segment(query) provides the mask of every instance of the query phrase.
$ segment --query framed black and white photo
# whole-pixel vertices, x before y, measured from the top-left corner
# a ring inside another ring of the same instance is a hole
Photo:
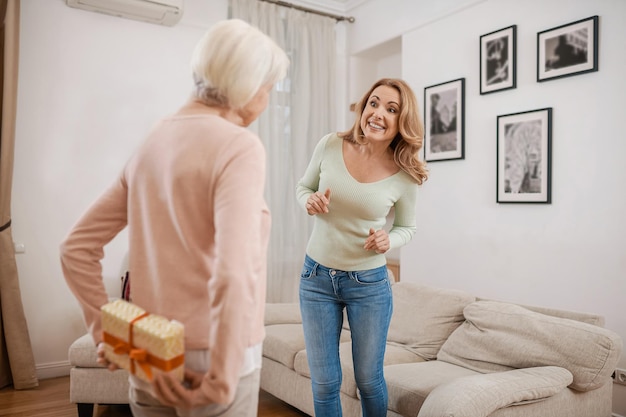
[[[537,81],[543,81],[591,72],[598,71],[598,15],[587,18],[537,33]]]
[[[497,203],[551,203],[551,173],[552,107],[511,114],[497,116]]]
[[[464,159],[464,115],[465,77],[443,83],[426,87],[424,91],[424,106],[425,120],[424,151],[425,161],[434,161]]]
[[[485,94],[516,88],[516,25],[515,25],[480,36],[480,94]]]

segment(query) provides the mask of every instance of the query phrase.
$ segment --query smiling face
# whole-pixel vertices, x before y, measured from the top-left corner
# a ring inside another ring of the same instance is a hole
[[[400,111],[400,94],[395,88],[384,85],[380,85],[372,91],[363,110],[360,121],[360,126],[366,138],[371,141],[392,141],[398,133],[398,126]]]

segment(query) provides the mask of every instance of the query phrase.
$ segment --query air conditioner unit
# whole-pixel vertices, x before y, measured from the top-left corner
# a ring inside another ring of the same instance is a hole
[[[183,11],[183,0],[66,0],[66,4],[71,7],[98,12],[110,15],[164,25],[169,26],[173,26],[181,19]]]

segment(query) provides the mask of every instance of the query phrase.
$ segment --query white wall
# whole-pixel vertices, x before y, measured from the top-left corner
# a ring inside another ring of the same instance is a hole
[[[375,46],[351,55],[349,60],[350,74],[349,103],[356,103],[371,86],[373,82],[381,78],[388,77],[393,78],[402,76],[402,56],[401,37],[399,36]],[[351,126],[354,121],[354,114],[350,113],[346,122],[347,127]]]
[[[439,9],[439,17],[417,12],[416,2],[406,0],[389,7],[381,1],[372,1],[351,12],[358,20],[348,34],[352,54],[358,54],[378,39],[381,43],[400,34],[402,38],[402,73],[422,103],[424,87],[462,77],[466,78],[466,160],[431,162],[429,166],[431,177],[421,189],[418,206],[418,232],[413,241],[401,250],[402,280],[466,290],[479,296],[557,308],[598,313],[606,316],[606,327],[615,331],[626,341],[626,316],[623,305],[626,294],[626,194],[623,190],[626,178],[623,160],[626,153],[626,142],[623,138],[623,123],[626,112],[626,53],[626,3],[622,0],[502,0],[446,2],[451,12]],[[496,204],[496,116],[543,107],[553,107],[552,205]],[[536,79],[536,32],[598,14],[600,18],[599,72],[538,83]],[[517,89],[484,95],[479,95],[479,36],[514,24],[518,26]],[[614,411],[626,416],[626,387],[614,385]],[[417,2],[426,8],[440,2]],[[619,366],[626,367],[626,357],[623,353]],[[372,19],[377,25],[358,25]],[[402,16],[396,16],[395,10],[403,10]]]
[[[22,295],[39,377],[67,374],[67,350],[72,341],[85,331],[79,307],[63,280],[58,257],[58,245],[81,214],[116,176],[135,147],[158,118],[174,111],[189,97],[192,85],[188,63],[195,42],[213,22],[227,17],[227,1],[186,0],[183,20],[173,28],[114,17],[67,7],[64,0],[30,0],[21,2],[21,39],[12,213],[14,242],[25,244],[25,253],[16,255]],[[119,262],[125,250],[124,233],[107,247],[104,268],[106,284],[112,294],[119,294]]]
[[[355,23],[348,26],[348,38],[349,50],[351,54],[358,54],[370,49],[418,27],[425,25],[449,15],[488,0],[369,0],[344,14],[355,17]],[[432,41],[425,38],[424,42]]]

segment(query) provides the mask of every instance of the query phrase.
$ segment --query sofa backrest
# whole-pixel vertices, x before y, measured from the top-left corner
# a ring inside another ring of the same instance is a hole
[[[397,282],[392,285],[393,297],[393,313],[387,338],[388,342],[398,344],[427,360],[435,359],[440,347],[454,330],[464,321],[463,308],[475,300],[474,296],[462,291],[428,286],[416,283],[404,282]]]
[[[440,349],[436,359],[484,373],[543,366],[560,366],[570,371],[574,377],[570,387],[580,391],[587,391],[598,388],[606,383],[618,362],[622,348],[622,339],[615,333],[602,327],[567,318],[557,317],[533,311],[514,304],[494,301],[480,301],[469,304],[464,310],[465,322],[454,331]]]
[[[558,309],[549,308],[520,304],[516,304],[529,310],[555,317],[570,319],[594,325],[604,327],[605,323],[605,319],[604,316],[590,313],[570,311]],[[499,301],[485,298],[477,297],[476,301]]]

